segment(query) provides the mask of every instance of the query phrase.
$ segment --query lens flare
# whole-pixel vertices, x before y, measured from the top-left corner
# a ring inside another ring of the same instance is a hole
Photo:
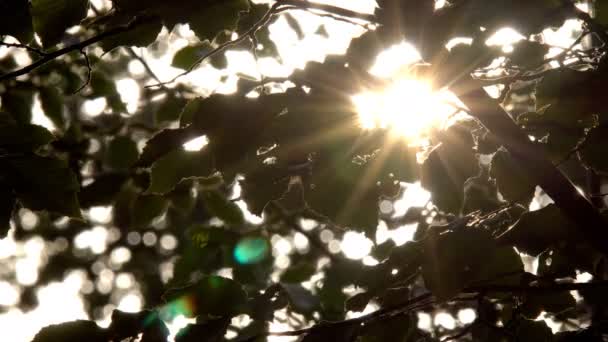
[[[254,238],[245,238],[240,241],[236,246],[234,250],[234,257],[236,261],[240,264],[252,264],[257,263],[263,260],[266,256],[269,250],[267,241],[262,238],[256,237]]]
[[[161,314],[165,320],[171,320],[176,317],[180,316],[189,317],[193,317],[195,311],[196,313],[195,301],[193,297],[187,295],[174,300],[170,302],[163,306],[161,310]]]
[[[444,129],[456,120],[454,104],[460,102],[453,94],[447,91],[434,91],[429,83],[415,79],[397,79],[384,89],[365,91],[354,96],[352,100],[359,114],[360,123],[363,128],[370,129],[378,128],[387,129],[399,136],[403,137],[411,145],[423,145],[427,138],[433,131]]]

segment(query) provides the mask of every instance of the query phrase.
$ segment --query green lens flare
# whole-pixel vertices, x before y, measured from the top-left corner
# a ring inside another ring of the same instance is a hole
[[[240,264],[253,264],[259,262],[263,260],[267,254],[268,250],[268,244],[266,240],[262,238],[245,238],[240,241],[236,246],[234,250],[234,257],[236,261]]]
[[[182,315],[186,317],[193,317],[193,313],[195,309],[194,299],[188,296],[185,296],[170,302],[166,304],[161,310],[161,315],[166,319],[172,319],[178,316]]]

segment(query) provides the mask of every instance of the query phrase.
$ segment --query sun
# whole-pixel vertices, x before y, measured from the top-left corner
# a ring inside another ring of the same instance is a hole
[[[360,124],[363,128],[370,129],[378,128],[387,129],[394,134],[403,138],[411,145],[424,145],[427,141],[429,136],[435,131],[444,129],[450,125],[457,119],[458,109],[455,96],[446,90],[434,91],[429,81],[412,78],[400,78],[393,81],[383,89],[375,90],[367,90],[353,96],[352,100],[359,115]]]

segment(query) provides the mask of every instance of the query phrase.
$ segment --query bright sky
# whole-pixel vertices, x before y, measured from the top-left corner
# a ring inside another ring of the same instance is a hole
[[[425,133],[432,129],[442,128],[449,124],[453,108],[445,102],[458,102],[448,91],[434,92],[422,81],[396,77],[403,67],[420,59],[417,52],[410,44],[403,42],[380,54],[371,73],[395,81],[384,92],[364,91],[353,96],[353,103],[361,113],[361,125],[368,128],[390,127],[410,144],[424,144]],[[230,93],[236,89],[237,72],[257,78],[261,73],[267,76],[288,76],[295,68],[302,68],[309,60],[322,61],[327,54],[337,54],[345,52],[351,38],[363,33],[360,27],[299,11],[295,14],[306,36],[300,41],[283,17],[270,27],[272,36],[278,47],[283,63],[267,58],[256,62],[248,52],[227,52],[229,64],[226,70],[216,70],[208,64],[180,80],[195,85],[203,95],[212,92]],[[132,275],[113,271],[104,264],[93,265],[101,280],[95,284],[87,280],[82,271],[75,271],[68,274],[63,281],[50,284],[37,293],[41,304],[34,310],[26,313],[15,307],[0,315],[0,330],[5,341],[28,342],[40,328],[50,324],[88,317],[80,298],[80,292],[96,290],[106,293],[115,289],[118,294],[102,311],[107,317],[115,307],[128,311],[139,311],[142,307],[142,300]],[[1,266],[2,273],[16,269],[18,285],[0,280],[0,305],[16,304],[20,291],[19,284],[27,285],[36,283],[38,271],[53,248],[62,248],[61,241],[48,245],[38,237],[17,245],[11,236],[0,241],[0,263],[12,266]],[[169,34],[165,29],[159,39],[169,43],[167,53],[159,57],[144,49],[137,49],[162,81],[170,79],[182,70],[170,67],[174,53],[196,39],[186,25]],[[89,249],[97,254],[105,252],[107,243],[121,233],[104,225],[111,221],[111,208],[93,208],[87,214],[97,225],[77,236],[74,242],[81,249]],[[347,232],[342,241],[335,240],[330,230],[321,231],[321,239],[326,242],[332,252],[341,253],[352,259],[362,259],[367,265],[377,262],[367,255],[373,243],[360,234]],[[430,195],[416,183],[407,186],[402,198],[393,203],[381,203],[381,209],[401,215],[411,206],[425,207]],[[289,238],[273,237],[273,252],[278,269],[289,267],[289,252],[308,248],[308,241],[301,233]],[[554,47],[549,54],[555,54],[573,42],[572,31],[580,28],[577,22],[569,21],[557,31],[546,30],[543,35],[546,42]],[[420,325],[426,327],[437,324],[450,328],[457,320],[464,324],[474,319],[474,312],[463,310],[455,318],[445,313],[438,313],[433,317],[420,316]],[[411,225],[391,230],[381,223],[376,238],[377,243],[392,239],[399,245],[412,239],[416,227]],[[135,112],[141,92],[132,78],[125,78],[117,81],[117,87],[130,112]],[[129,241],[149,245],[159,244],[164,249],[173,250],[178,242],[173,236],[151,233],[142,235],[135,233],[128,236]],[[358,11],[372,13],[375,5],[374,0],[326,0],[325,2]],[[509,45],[522,38],[513,30],[503,29],[487,43],[502,45],[507,52]],[[102,99],[86,101],[82,110],[90,116],[104,115],[106,102]],[[110,264],[119,265],[130,259],[130,251],[126,248],[111,251]],[[52,124],[43,114],[37,100],[34,106],[34,122],[52,128]],[[187,150],[198,150],[207,143],[204,137],[185,145]],[[25,210],[20,213],[23,220],[34,226],[37,218],[34,213]],[[134,77],[146,72],[136,60],[128,66]],[[171,325],[173,334],[188,321],[179,316]],[[403,100],[410,104],[411,108],[405,117],[398,109]],[[20,63],[29,63],[29,58],[23,52],[11,50],[17,56]],[[161,265],[159,271],[168,279],[171,273],[171,265]],[[328,38],[315,33],[321,24],[325,25]],[[99,9],[106,4],[107,0],[92,0]],[[290,327],[276,323],[271,329],[284,330]],[[0,47],[0,57],[10,52]],[[226,82],[219,80],[225,75],[229,76]],[[100,324],[105,325],[110,322],[103,320]],[[249,215],[252,220],[260,219]]]

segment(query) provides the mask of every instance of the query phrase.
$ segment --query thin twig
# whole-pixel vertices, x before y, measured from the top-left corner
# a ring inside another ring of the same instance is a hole
[[[151,77],[160,84],[162,82],[152,69],[144,58],[136,53],[132,47],[126,47],[126,50],[130,56],[134,58],[139,61],[149,75]]]
[[[143,23],[147,19],[140,17],[135,17],[127,24],[116,27],[80,42],[67,46],[63,48],[46,54],[41,58],[26,66],[20,69],[0,75],[0,81],[15,78],[19,76],[24,75],[49,62],[59,57],[74,51],[79,51],[89,46],[97,43],[105,39],[131,30]]]
[[[90,82],[91,81],[92,69],[88,55],[84,49],[81,49],[80,52],[83,56],[84,57],[87,69],[87,77],[86,81],[72,94],[76,94],[83,90]]]
[[[47,53],[41,50],[25,44],[15,43],[0,42],[0,46],[12,47],[15,48],[24,49],[28,51],[32,52],[40,56],[45,56],[48,54]]]

